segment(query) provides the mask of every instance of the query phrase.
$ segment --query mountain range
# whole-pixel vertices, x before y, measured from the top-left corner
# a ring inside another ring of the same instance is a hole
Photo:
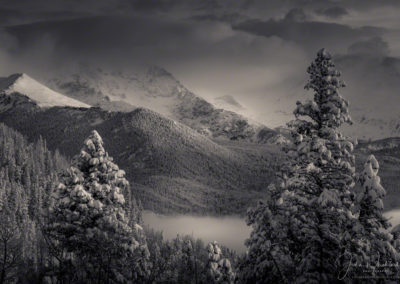
[[[196,107],[193,101],[208,105],[210,111],[229,115],[232,120],[245,118],[232,112],[220,110],[185,89],[178,90],[179,82],[171,79],[171,75],[167,72],[160,73],[162,69],[152,69],[147,78],[148,87],[144,78],[136,80],[135,84],[143,87],[142,97],[134,97],[134,93],[130,93],[132,105],[128,103],[127,95],[113,93],[105,87],[94,84],[95,80],[84,79],[74,76],[61,80],[52,79],[53,84],[58,85],[57,90],[52,90],[25,74],[15,74],[5,78],[0,78],[0,121],[22,133],[31,141],[36,141],[41,135],[47,142],[47,146],[52,150],[58,149],[61,153],[70,158],[79,153],[83,142],[92,129],[96,129],[104,139],[106,148],[119,166],[126,171],[133,191],[142,200],[144,208],[160,213],[223,214],[244,214],[248,206],[265,196],[268,184],[274,180],[274,173],[284,157],[279,145],[287,143],[288,132],[286,128],[269,129],[247,122],[249,126],[258,131],[257,136],[234,138],[232,131],[218,132],[211,132],[226,121],[215,120],[199,121],[199,117],[206,116],[205,112],[185,121],[181,112],[194,114]],[[368,155],[372,153],[376,155],[381,165],[380,173],[384,185],[388,192],[385,202],[387,209],[397,207],[400,200],[400,194],[397,189],[400,175],[400,141],[397,137],[371,142],[363,141],[356,147],[357,169],[361,168]],[[162,87],[167,91],[165,97],[177,104],[167,104],[169,113],[162,114],[141,106],[132,106],[135,99],[137,104],[148,97],[155,102],[163,95]],[[112,74],[97,69],[96,74],[121,78],[121,74]],[[210,128],[210,132],[200,131],[195,121]],[[118,104],[124,105],[125,109],[119,108]],[[166,77],[158,83],[159,77]],[[153,75],[158,79],[150,80]],[[61,94],[62,89],[68,96]],[[151,83],[159,87],[151,87]]]
[[[121,168],[125,169],[133,191],[142,200],[144,208],[163,213],[170,213],[223,214],[232,213],[243,214],[247,207],[265,194],[266,187],[273,178],[273,168],[279,158],[279,147],[272,145],[267,147],[263,144],[225,139],[213,139],[184,124],[145,108],[138,107],[129,112],[113,111],[105,110],[99,107],[90,107],[86,104],[66,106],[61,103],[52,105],[44,104],[41,97],[34,97],[30,90],[16,88],[26,81],[39,83],[28,76],[19,74],[11,76],[1,81],[15,79],[6,89],[0,92],[0,121],[22,133],[31,141],[36,141],[41,135],[47,142],[48,148],[52,150],[58,149],[61,153],[70,158],[79,153],[85,139],[93,128],[97,130],[104,139],[106,148]],[[50,97],[56,94],[43,87],[42,97]],[[59,102],[65,102],[71,98],[63,96]],[[76,100],[70,100],[75,104]]]
[[[153,66],[144,66],[137,71],[131,71],[127,73],[120,71],[109,71],[99,68],[91,68],[80,64],[78,67],[60,70],[56,74],[52,73],[50,77],[46,77],[41,80],[51,88],[70,97],[84,102],[93,106],[98,106],[107,110],[128,112],[138,107],[143,107],[149,109],[188,126],[205,135],[214,138],[243,139],[247,141],[263,142],[274,134],[273,130],[261,124],[251,120],[235,112],[226,110],[218,107],[190,91],[184,86],[170,73],[161,67]],[[228,99],[224,97],[216,101],[219,106],[232,105],[232,97],[230,103],[222,103]]]

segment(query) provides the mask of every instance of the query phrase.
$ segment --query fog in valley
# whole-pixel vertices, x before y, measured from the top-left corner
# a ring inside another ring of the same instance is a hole
[[[244,253],[246,250],[244,242],[250,235],[250,227],[247,226],[244,219],[236,216],[215,217],[205,216],[207,217],[188,216],[184,215],[168,216],[156,214],[150,211],[145,211],[143,214],[143,222],[151,228],[164,232],[163,233],[164,238],[168,239],[172,239],[178,235],[193,235],[193,237],[202,239],[206,243],[211,242],[216,240],[228,248],[234,250],[239,253]]]

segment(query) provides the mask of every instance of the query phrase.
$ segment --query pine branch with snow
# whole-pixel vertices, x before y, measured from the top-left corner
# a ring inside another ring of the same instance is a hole
[[[360,176],[359,180],[362,186],[362,190],[357,196],[357,204],[359,207],[359,219],[363,237],[366,241],[366,253],[370,258],[369,262],[374,263],[378,262],[383,263],[395,263],[400,260],[400,256],[399,251],[396,247],[396,243],[393,237],[393,234],[388,231],[391,226],[388,220],[383,214],[383,199],[386,195],[386,191],[381,184],[378,174],[379,170],[379,164],[374,155],[370,155],[364,165],[364,169]],[[380,269],[375,271],[371,271],[371,276],[377,277],[388,278],[392,276],[395,272],[391,266],[384,269]]]

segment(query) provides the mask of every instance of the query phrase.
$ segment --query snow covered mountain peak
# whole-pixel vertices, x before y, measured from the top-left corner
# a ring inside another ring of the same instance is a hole
[[[163,68],[153,65],[141,66],[128,71],[97,68],[86,65],[79,65],[69,70],[58,70],[59,74],[52,74],[43,80],[52,88],[62,93],[94,106],[98,106],[106,110],[119,111],[131,111],[137,107],[147,108],[190,127],[205,135],[213,137],[222,137],[232,139],[242,139],[258,141],[258,132],[266,127],[232,111],[219,108],[189,90],[170,73]]]
[[[39,107],[68,106],[77,107],[82,107],[89,108],[90,106],[84,103],[74,99],[68,97],[54,91],[40,83],[26,74],[22,73],[16,73],[18,74],[13,74],[8,77],[0,78],[0,93],[8,95],[15,93],[19,93],[28,97],[35,102],[36,102]]]
[[[152,65],[147,68],[147,72],[146,73],[147,77],[152,78],[167,77],[171,79],[176,81],[176,80],[173,76],[173,75],[163,68],[155,65]]]
[[[81,100],[92,105],[97,105],[105,109],[114,110],[130,111],[137,107],[146,107],[169,117],[173,117],[172,109],[174,109],[179,102],[179,98],[186,90],[171,74],[161,67],[153,66],[147,66],[135,71],[126,72],[119,70],[108,70],[86,66],[78,66],[70,70],[59,70],[60,74],[52,74],[53,77],[44,78],[44,81],[52,88],[71,97]]]

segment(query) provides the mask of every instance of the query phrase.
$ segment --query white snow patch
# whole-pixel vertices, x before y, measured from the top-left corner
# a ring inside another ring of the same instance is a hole
[[[0,81],[0,90],[6,94],[9,95],[15,92],[17,92],[27,96],[34,101],[41,107],[67,106],[76,107],[81,107],[90,108],[90,106],[84,103],[74,99],[68,97],[54,91],[43,85],[25,74],[15,74],[1,80]]]

